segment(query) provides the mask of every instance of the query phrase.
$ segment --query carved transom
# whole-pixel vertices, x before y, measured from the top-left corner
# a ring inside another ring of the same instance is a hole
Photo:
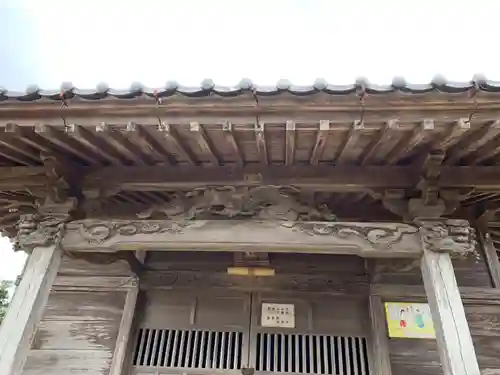
[[[302,201],[298,190],[290,186],[285,187],[265,186],[252,188],[227,186],[228,187],[211,187],[199,189],[184,193],[175,193],[166,204],[154,206],[136,215],[141,219],[156,218],[165,218],[173,220],[252,218],[266,220],[295,221],[337,221],[337,217],[324,205],[314,204]]]

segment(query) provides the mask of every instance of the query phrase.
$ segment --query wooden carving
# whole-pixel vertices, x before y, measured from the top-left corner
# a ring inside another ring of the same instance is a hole
[[[416,257],[421,254],[422,248],[417,226],[392,223],[306,222],[267,220],[185,220],[181,221],[163,220],[111,220],[103,221],[87,219],[68,223],[63,241],[63,248],[69,251],[162,250],[232,251],[322,253],[331,254],[356,254],[369,257]]]
[[[169,201],[162,205],[155,206],[137,215],[139,219],[160,218],[167,218],[171,220],[251,218],[267,220],[302,221],[312,220],[317,221],[337,221],[336,217],[326,206],[306,204],[300,201],[299,191],[292,187],[265,186],[252,188],[227,186],[228,187],[211,187],[198,189],[185,193],[175,193]]]
[[[423,244],[426,249],[437,252],[447,252],[451,254],[464,256],[476,252],[476,242],[475,231],[466,220],[418,220],[417,223],[419,226]]]
[[[58,204],[45,205],[38,208],[38,214],[33,214],[21,215],[17,227],[18,231],[14,241],[14,248],[16,251],[20,250],[31,252],[35,247],[42,246],[59,245],[63,236],[65,223],[70,217],[70,213],[76,206],[76,199],[69,199],[62,203]]]
[[[406,234],[416,233],[418,229],[404,224],[398,225],[394,225],[390,227],[383,227],[375,225],[372,226],[368,225],[359,227],[345,223],[334,224],[328,223],[313,223],[305,222],[303,223],[281,224],[311,236],[317,235],[322,236],[333,236],[347,239],[354,238],[358,238],[364,241],[371,246],[382,249],[389,248],[401,241]]]

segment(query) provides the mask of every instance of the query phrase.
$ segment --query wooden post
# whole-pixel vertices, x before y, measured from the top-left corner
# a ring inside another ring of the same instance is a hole
[[[500,261],[495,248],[493,242],[489,233],[481,230],[479,233],[479,240],[484,253],[485,258],[487,266],[492,282],[494,288],[500,288]]]
[[[471,335],[460,294],[454,272],[450,254],[457,253],[467,254],[475,250],[474,231],[464,222],[462,228],[458,225],[451,226],[445,221],[431,220],[433,221],[420,221],[420,230],[423,247],[423,256],[421,262],[421,268],[426,292],[436,332],[437,343],[443,369],[444,375],[480,375],[480,372]]]
[[[45,247],[35,247],[28,259],[27,264],[19,285],[14,295],[9,309],[0,330],[0,375],[20,375],[28,355],[36,328],[42,317],[52,284],[56,276],[62,256],[62,251],[58,246],[52,245]]]
[[[108,375],[122,375],[124,366],[132,328],[139,290],[139,286],[137,282],[127,293],[117,339],[113,355],[111,367]]]
[[[384,307],[382,298],[379,296],[370,295],[370,300],[371,338],[371,359],[370,363],[372,367],[370,374],[379,375],[391,375],[392,373],[391,363],[389,353],[387,328],[386,323]]]
[[[119,375],[123,374],[127,351],[129,347],[129,343],[133,325],[139,291],[139,280],[135,280],[134,284],[127,292],[126,298],[123,310],[122,318],[120,324],[111,366],[109,373],[109,375]],[[144,264],[146,256],[146,251],[136,251],[135,255],[140,262]]]

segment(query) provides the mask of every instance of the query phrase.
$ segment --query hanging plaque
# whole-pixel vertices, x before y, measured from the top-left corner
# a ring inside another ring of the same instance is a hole
[[[387,324],[389,337],[400,338],[435,338],[435,332],[433,323],[428,304],[424,303],[416,303],[386,302],[385,305]]]
[[[293,304],[284,304],[266,303],[262,303],[261,326],[264,327],[289,328],[295,328],[295,313]]]

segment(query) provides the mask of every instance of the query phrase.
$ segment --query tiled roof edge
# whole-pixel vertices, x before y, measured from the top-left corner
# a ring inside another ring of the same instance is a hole
[[[377,85],[371,84],[365,79],[358,79],[355,83],[347,85],[337,85],[328,83],[325,79],[316,79],[312,85],[306,86],[293,85],[289,80],[281,80],[274,86],[262,86],[253,84],[250,79],[242,79],[238,85],[231,87],[216,85],[211,79],[205,79],[198,87],[191,87],[183,86],[174,81],[168,81],[162,88],[150,88],[138,83],[132,84],[130,88],[125,90],[109,88],[105,83],[98,84],[95,89],[80,89],[75,87],[70,83],[62,83],[60,90],[44,90],[35,85],[31,85],[23,92],[7,90],[0,87],[0,101],[12,100],[25,101],[35,101],[41,99],[57,100],[66,99],[71,99],[76,97],[88,100],[96,100],[108,97],[119,99],[129,99],[145,95],[154,98],[168,97],[178,95],[189,97],[204,97],[212,95],[223,97],[236,97],[241,94],[251,92],[258,96],[272,96],[284,93],[300,96],[322,92],[332,95],[346,95],[354,93],[376,95],[398,92],[409,94],[420,94],[432,92],[453,93],[463,93],[469,91],[500,92],[500,81],[487,80],[484,76],[476,75],[470,82],[450,82],[441,76],[437,76],[428,84],[415,84],[407,83],[405,78],[395,77],[390,85]]]

